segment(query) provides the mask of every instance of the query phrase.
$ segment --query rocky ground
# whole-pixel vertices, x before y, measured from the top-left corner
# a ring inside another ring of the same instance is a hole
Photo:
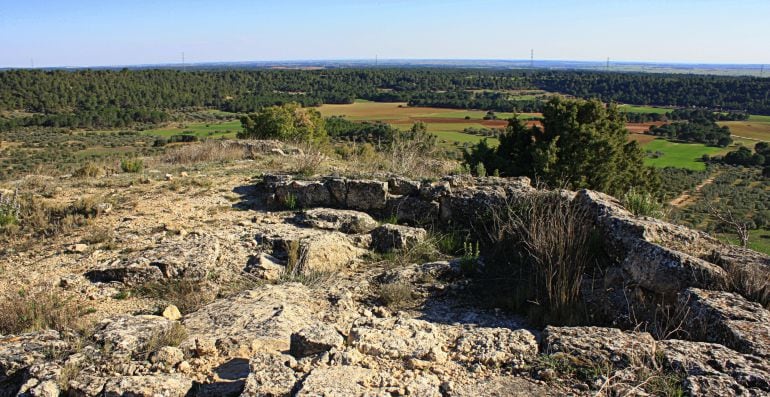
[[[87,225],[61,234],[5,247],[0,266],[0,289],[9,302],[19,302],[18,293],[57,299],[81,325],[76,332],[66,329],[41,329],[0,336],[0,396],[220,396],[381,396],[638,395],[683,393],[694,395],[766,395],[770,393],[770,312],[736,288],[732,273],[767,275],[770,259],[754,252],[726,246],[702,233],[650,219],[634,217],[610,197],[589,191],[563,193],[589,210],[612,250],[615,263],[587,294],[599,317],[612,319],[586,327],[533,327],[516,315],[480,305],[468,296],[469,280],[458,259],[422,250],[430,233],[414,225],[459,223],[480,209],[510,197],[536,193],[526,179],[452,177],[427,183],[380,175],[380,180],[313,177],[301,182],[283,174],[262,174],[285,157],[273,152],[267,161],[164,170],[141,176],[118,174],[91,180],[43,178],[22,183],[39,185],[59,202],[92,195],[105,202],[104,211]],[[655,315],[644,299],[661,295],[677,300],[685,312],[672,335],[653,335],[636,328],[642,317]]]

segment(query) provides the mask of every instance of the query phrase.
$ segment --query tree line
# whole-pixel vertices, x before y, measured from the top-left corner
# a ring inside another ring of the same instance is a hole
[[[272,105],[294,102],[307,106],[316,106],[325,103],[351,103],[357,98],[379,101],[404,101],[412,104],[503,111],[536,112],[542,104],[535,100],[519,100],[494,91],[539,89],[567,94],[582,98],[596,98],[606,102],[683,107],[699,107],[711,110],[770,115],[770,79],[747,77],[705,76],[670,74],[619,73],[586,71],[552,71],[433,68],[395,68],[389,69],[341,68],[318,70],[240,70],[184,71],[168,69],[116,70],[11,70],[0,72],[0,112],[22,112],[46,115],[66,115],[66,117],[29,119],[10,124],[8,116],[0,120],[8,129],[16,126],[58,124],[73,127],[85,126],[94,113],[104,113],[97,124],[119,127],[129,123],[145,122],[147,117],[108,116],[116,108],[131,113],[176,111],[198,108],[209,108],[248,114]],[[149,119],[162,117],[159,112]],[[471,90],[492,92],[470,93]]]

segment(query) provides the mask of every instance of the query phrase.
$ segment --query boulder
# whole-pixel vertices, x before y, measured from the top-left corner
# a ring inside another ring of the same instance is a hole
[[[544,331],[542,344],[544,352],[548,354],[562,353],[568,355],[579,361],[581,365],[590,367],[609,364],[616,368],[624,368],[631,365],[647,365],[654,359],[656,350],[656,342],[650,334],[643,332],[627,332],[614,328],[590,327],[560,327],[548,326]]]
[[[182,316],[178,308],[174,305],[169,305],[163,310],[162,315],[165,318],[172,321],[176,321],[182,318]]]
[[[389,252],[395,250],[408,248],[425,240],[427,233],[425,229],[391,224],[385,224],[372,231],[372,243],[371,248],[376,251],[381,252]]]
[[[220,252],[219,240],[215,237],[210,235],[197,233],[191,233],[183,237],[174,237],[166,238],[158,242],[156,246],[123,257],[106,265],[99,269],[92,270],[86,273],[86,277],[95,282],[109,282],[118,281],[130,285],[137,285],[169,278],[180,278],[203,279],[216,267]]]
[[[304,225],[320,229],[335,230],[350,234],[358,234],[367,233],[377,227],[378,223],[369,215],[365,213],[352,210],[343,210],[323,208],[318,208],[305,211],[298,216],[299,222]]]
[[[294,333],[291,335],[290,346],[290,354],[297,358],[310,356],[328,351],[333,348],[342,346],[344,343],[344,338],[338,333],[334,327],[324,324],[318,323]]]
[[[537,354],[538,346],[535,336],[529,331],[523,329],[515,330],[504,328],[476,328],[465,331],[456,342],[453,351],[459,362],[478,363],[491,366],[500,366],[507,365],[520,366]]]
[[[770,311],[763,308],[760,304],[748,301],[738,294],[719,291],[710,291],[694,288],[690,288],[679,296],[679,303],[688,308],[688,314],[685,319],[684,329],[693,337],[708,342],[719,343],[742,353],[756,355],[770,360]]]
[[[274,353],[259,353],[250,359],[250,372],[246,380],[244,389],[241,396],[248,397],[277,396],[276,397],[290,396],[298,377],[294,370],[292,370],[294,359],[290,356]]]
[[[347,180],[343,178],[327,178],[324,183],[329,191],[332,199],[332,204],[336,207],[344,208],[347,204],[347,195],[348,193]]]
[[[385,208],[388,189],[387,183],[383,182],[368,180],[347,180],[346,208],[364,211],[380,210]]]
[[[665,340],[659,342],[663,357],[667,365],[675,370],[680,371],[686,376],[684,384],[685,393],[692,396],[719,396],[738,395],[757,396],[770,394],[770,365],[767,359],[740,353],[718,344],[677,340]]]
[[[439,181],[437,182],[429,182],[421,184],[419,191],[419,195],[422,200],[427,201],[438,201],[442,197],[451,195],[452,191],[450,184],[446,181]]]
[[[127,396],[138,397],[155,397],[159,396],[170,397],[182,397],[186,396],[192,387],[192,381],[180,375],[172,374],[156,374],[158,375],[138,376],[129,376],[115,377],[108,380],[104,387],[102,395],[106,397],[123,397]]]
[[[153,353],[150,358],[150,361],[154,363],[161,363],[170,368],[175,366],[180,363],[184,360],[184,355],[181,349],[176,347],[168,346],[163,346],[158,351]]]

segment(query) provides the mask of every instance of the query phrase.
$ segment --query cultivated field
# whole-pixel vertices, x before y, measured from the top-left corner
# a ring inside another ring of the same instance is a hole
[[[237,132],[242,130],[241,122],[238,119],[233,121],[221,122],[180,123],[174,124],[169,126],[157,129],[148,130],[144,132],[150,135],[167,137],[184,134],[194,135],[200,138],[217,138],[221,137],[234,138]]]
[[[662,168],[667,167],[675,167],[699,171],[706,169],[706,164],[700,160],[704,154],[711,156],[724,152],[724,149],[693,143],[681,143],[673,142],[662,139],[655,139],[643,145],[644,149],[649,152],[659,152],[663,154],[659,157],[655,158],[650,157],[646,161],[648,165]]]
[[[770,142],[770,116],[751,116],[750,120],[746,121],[737,121],[721,122],[717,124],[729,127],[735,141],[744,143],[747,146],[752,146],[758,141],[763,141]],[[763,121],[766,117],[768,121]]]

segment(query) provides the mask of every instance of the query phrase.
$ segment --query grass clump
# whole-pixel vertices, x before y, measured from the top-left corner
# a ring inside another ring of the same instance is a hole
[[[160,282],[155,282],[142,285],[134,290],[135,294],[142,296],[161,300],[167,304],[175,305],[183,315],[191,313],[196,311],[216,298],[216,291],[206,282],[202,280],[183,279]]]
[[[377,295],[379,300],[385,305],[391,308],[398,308],[407,306],[414,300],[413,293],[413,289],[412,285],[401,281],[381,284],[377,287]]]
[[[173,322],[171,326],[157,331],[153,333],[144,345],[142,351],[143,355],[147,360],[154,353],[167,346],[176,347],[187,338],[188,334],[187,330],[181,323]]]
[[[59,331],[64,331],[68,330],[81,331],[85,329],[86,325],[81,319],[81,312],[76,302],[70,298],[66,298],[46,287],[39,287],[28,289],[23,289],[5,296],[0,302],[0,334],[17,334],[48,329],[53,329]]]
[[[120,166],[122,171],[126,173],[139,173],[144,169],[144,165],[143,160],[136,158],[138,159],[125,159],[121,160]]]
[[[599,245],[589,217],[585,210],[557,192],[545,192],[515,199],[494,208],[481,225],[484,229],[481,245],[485,265],[478,277],[480,291],[496,307],[504,307],[527,314],[533,323],[548,324],[578,324],[584,321],[585,313],[582,309],[581,286],[585,274],[596,269],[603,260],[603,249]]]
[[[13,195],[4,194],[0,191],[0,228],[5,228],[5,227],[18,224],[21,211],[21,207],[18,198],[18,193],[16,190]]]
[[[76,170],[73,174],[74,177],[79,178],[94,178],[104,174],[105,172],[103,168],[92,162],[87,162],[81,167]]]
[[[658,218],[665,216],[664,207],[652,194],[632,188],[622,196],[622,202],[623,206],[637,216],[644,216]]]

